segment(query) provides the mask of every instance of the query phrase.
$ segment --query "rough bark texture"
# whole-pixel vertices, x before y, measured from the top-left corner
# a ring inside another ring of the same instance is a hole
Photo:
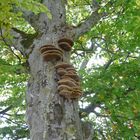
[[[30,73],[31,77],[28,83],[28,88],[26,96],[27,104],[27,119],[30,131],[30,139],[33,140],[83,140],[82,131],[78,110],[78,99],[73,100],[69,99],[69,100],[62,97],[58,94],[57,87],[58,76],[56,73],[55,65],[59,62],[58,61],[44,62],[39,50],[40,47],[47,44],[51,44],[58,48],[57,40],[64,36],[67,37],[72,38],[73,35],[70,28],[65,27],[65,9],[64,4],[62,0],[57,1],[53,0],[53,1],[47,0],[43,3],[46,4],[50,10],[53,16],[53,18],[51,22],[48,21],[45,15],[41,14],[39,18],[40,23],[39,27],[42,33],[41,37],[35,40],[34,41],[30,48],[34,48],[30,54],[28,60],[30,68]],[[70,59],[70,52],[64,52],[63,61],[69,63]]]
[[[47,6],[50,11],[52,15],[51,21],[47,16],[47,15],[42,13],[38,15],[35,15],[31,12],[25,11],[22,16],[33,26],[37,33],[37,37],[35,34],[35,39],[31,38],[33,39],[27,44],[23,42],[30,38],[22,32],[14,29],[12,32],[15,38],[14,37],[13,43],[16,49],[20,51],[24,56],[28,56],[28,60],[30,71],[30,78],[28,82],[28,86],[26,96],[27,108],[26,112],[26,116],[30,131],[30,139],[33,140],[92,140],[91,126],[84,124],[82,128],[79,116],[78,105],[78,99],[66,99],[58,94],[57,87],[58,76],[56,73],[55,65],[59,62],[55,61],[45,62],[39,50],[41,46],[49,44],[53,45],[58,48],[58,44],[57,41],[62,37],[67,37],[74,40],[89,30],[93,26],[101,19],[103,15],[99,15],[97,11],[94,11],[88,19],[79,26],[74,28],[66,24],[66,9],[65,11],[66,0],[42,0],[42,3]],[[63,58],[63,62],[70,63],[70,53],[65,51],[64,50]]]
[[[47,39],[43,36],[38,40],[36,40],[34,44],[34,48],[28,59],[30,67],[30,75],[31,75],[30,79],[28,83],[28,90],[26,95],[27,105],[27,118],[29,126],[30,132],[30,139],[33,140],[83,140],[81,124],[80,122],[78,110],[78,100],[76,99],[73,100],[69,99],[69,100],[62,97],[58,94],[57,87],[58,76],[56,73],[55,65],[60,61],[57,61],[45,62],[39,51],[39,48],[43,45],[48,44],[52,44],[58,47],[57,42],[57,40],[61,37],[62,33],[52,34],[52,32],[48,35],[47,33]],[[63,61],[69,63],[70,59],[70,54],[66,51],[63,56]]]

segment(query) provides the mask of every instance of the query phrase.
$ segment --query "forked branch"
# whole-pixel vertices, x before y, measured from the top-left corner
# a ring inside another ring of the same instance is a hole
[[[76,39],[80,37],[82,35],[87,32],[93,27],[97,24],[98,24],[100,20],[108,15],[107,13],[103,12],[99,12],[99,10],[101,7],[99,3],[95,0],[92,1],[91,9],[92,7],[92,12],[90,16],[83,22],[79,24],[75,29],[74,27],[74,35],[75,35],[74,39]],[[108,3],[104,6],[107,6],[111,3]]]

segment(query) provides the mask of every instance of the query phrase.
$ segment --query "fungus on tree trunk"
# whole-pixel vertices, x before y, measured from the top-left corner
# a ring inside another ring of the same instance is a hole
[[[73,45],[74,44],[72,40],[68,38],[62,38],[58,40],[58,44],[60,48],[64,49],[66,51],[70,51]]]
[[[76,72],[76,71],[72,65],[61,61],[55,66],[56,70],[56,72],[60,77],[59,81],[58,82],[58,89],[59,95],[64,96],[66,98],[74,99],[79,98],[82,94],[82,90],[81,92],[79,81],[79,77]],[[40,51],[45,61],[59,60],[63,60],[63,51],[61,49],[54,47],[56,46],[50,45],[45,45],[40,48]],[[72,40],[65,38],[58,40],[58,43],[61,48],[62,46],[59,44],[67,44],[71,49],[71,47],[73,44]],[[68,51],[68,48],[67,49]]]
[[[57,61],[62,59],[63,53],[64,52],[60,49],[55,47],[56,46],[50,45],[45,45],[41,47],[40,50],[40,51],[42,55],[44,60],[47,61],[57,60]]]
[[[57,74],[61,77],[60,78],[58,82],[58,91],[60,95],[65,97],[66,98],[71,99],[75,99],[79,98],[82,94],[82,92],[80,86],[79,76],[77,75],[76,71],[72,65],[64,62],[61,62],[59,63],[55,66]]]

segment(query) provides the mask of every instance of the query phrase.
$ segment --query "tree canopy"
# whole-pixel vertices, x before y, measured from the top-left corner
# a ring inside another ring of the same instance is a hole
[[[89,19],[89,17],[98,18],[90,16],[96,12],[106,15],[105,17],[100,19],[98,23],[94,24],[89,31],[83,31],[84,35],[80,36],[75,42],[72,52],[71,61],[77,69],[81,78],[83,91],[83,95],[79,101],[80,108],[79,113],[82,120],[92,123],[93,129],[93,135],[95,140],[115,140],[117,139],[122,140],[127,139],[138,140],[140,137],[140,72],[140,43],[139,45],[140,39],[140,0],[90,0],[67,0],[66,5],[66,13],[67,23],[73,27],[79,27],[84,21]],[[29,75],[28,74],[28,67],[26,59],[29,56],[26,56],[16,49],[12,43],[14,36],[11,35],[11,30],[17,30],[24,33],[25,39],[28,34],[26,41],[30,42],[38,29],[35,28],[33,22],[31,25],[24,16],[25,11],[31,12],[37,16],[41,13],[44,13],[48,15],[51,20],[52,16],[48,9],[43,5],[41,0],[1,0],[0,3],[0,48],[0,126],[0,139],[8,138],[15,140],[23,138],[29,138],[28,128],[25,121],[25,108],[26,104],[25,97],[26,86]]]

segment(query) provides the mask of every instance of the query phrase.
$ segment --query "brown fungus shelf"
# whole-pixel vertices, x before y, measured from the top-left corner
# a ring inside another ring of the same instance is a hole
[[[46,61],[51,61],[55,59],[56,61],[57,59],[57,61],[62,59],[62,56],[60,54],[56,53],[44,53],[43,55],[43,59]]]
[[[59,95],[66,97],[64,98],[69,98],[71,93],[72,92],[67,90],[63,90],[59,92]]]
[[[66,42],[62,42],[58,44],[60,48],[61,48],[66,51],[70,51],[72,47]]]
[[[54,47],[56,46],[50,45],[45,45],[43,46],[39,49],[42,55],[44,60],[47,61],[57,60],[57,61],[62,59],[63,51],[61,49]]]
[[[60,77],[61,76],[65,75],[67,71],[63,68],[59,68],[57,69],[57,73]]]
[[[69,73],[64,75],[67,76],[75,80],[75,81],[79,81],[80,78],[79,77],[77,74],[71,74]]]
[[[70,87],[66,85],[59,85],[58,87],[58,91],[65,90],[71,91],[71,87]]]
[[[69,67],[73,67],[71,66],[73,65],[63,62],[60,63],[55,66],[56,69],[60,68],[64,68],[65,69]]]
[[[73,46],[74,42],[69,38],[64,37],[60,39],[59,38],[58,43],[64,42],[66,42],[71,46]]]
[[[58,40],[58,43],[59,47],[66,51],[70,51],[73,45],[74,44],[72,40],[68,38],[62,38]]]
[[[60,95],[65,97],[66,98],[71,99],[75,99],[79,98],[82,94],[81,92],[73,91],[69,91],[64,89],[59,92]]]
[[[79,98],[82,94],[82,92],[80,86],[80,82],[79,78],[80,79],[76,72],[76,71],[72,65],[64,62],[61,62],[55,66],[57,74],[61,77],[60,78],[58,82],[58,91],[59,95],[60,95],[66,98],[71,99],[75,99]]]
[[[62,79],[58,81],[58,84],[61,85],[66,85],[72,87],[76,86],[75,82],[72,81],[68,79]]]
[[[61,49],[57,48],[53,45],[45,45],[43,46],[39,49],[41,53],[41,54],[47,51],[52,50],[56,50],[60,52],[60,53],[64,53],[63,52]]]

